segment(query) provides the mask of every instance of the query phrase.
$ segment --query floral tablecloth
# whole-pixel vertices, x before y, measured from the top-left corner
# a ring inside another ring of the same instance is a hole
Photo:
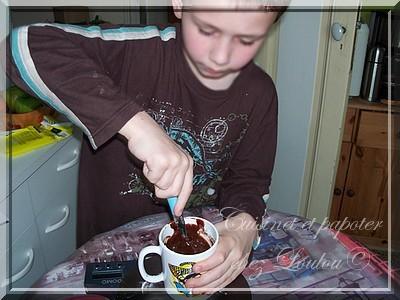
[[[267,215],[263,218],[261,241],[259,248],[253,252],[252,260],[243,272],[253,295],[268,293],[275,293],[277,298],[290,294],[296,299],[303,299],[302,295],[313,293],[333,293],[352,298],[369,299],[365,296],[373,293],[386,294],[385,298],[397,299],[392,290],[399,284],[399,277],[398,273],[390,269],[388,264],[368,250],[345,235],[298,216],[286,214],[269,210]],[[48,289],[83,288],[85,269],[85,264],[89,262],[117,261],[134,260],[138,258],[138,254],[142,248],[148,245],[156,245],[159,231],[171,219],[167,213],[160,213],[138,219],[105,233],[96,236],[81,247],[70,257],[47,273],[35,284],[34,288]],[[188,211],[183,214],[200,216],[215,223],[223,220],[217,209],[213,207],[205,207]],[[153,286],[148,282],[148,287]]]

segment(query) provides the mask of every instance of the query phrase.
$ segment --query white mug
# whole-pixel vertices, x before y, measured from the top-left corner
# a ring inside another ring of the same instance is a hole
[[[202,218],[194,217],[185,217],[185,224],[197,224],[197,219],[204,221],[204,230],[214,241],[213,245],[205,251],[197,254],[183,254],[172,251],[165,245],[164,241],[167,236],[172,236],[174,231],[169,224],[165,225],[159,233],[159,246],[149,246],[142,249],[139,254],[138,263],[139,272],[145,281],[152,283],[164,281],[164,286],[168,294],[173,295],[181,295],[187,296],[191,295],[191,291],[185,287],[185,281],[190,278],[196,275],[192,270],[193,265],[197,262],[204,260],[211,256],[215,252],[219,239],[219,235],[215,226],[210,222]],[[162,266],[162,272],[157,275],[149,275],[146,271],[144,265],[145,256],[152,253],[157,254],[161,256]]]

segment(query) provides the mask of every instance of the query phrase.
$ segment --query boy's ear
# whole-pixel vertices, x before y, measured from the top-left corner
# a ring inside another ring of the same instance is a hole
[[[172,4],[174,11],[175,16],[179,19],[181,19],[182,15],[182,12],[183,4],[182,0],[172,0]]]

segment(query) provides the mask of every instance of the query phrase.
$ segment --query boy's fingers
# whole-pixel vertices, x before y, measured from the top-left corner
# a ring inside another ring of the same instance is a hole
[[[143,174],[149,181],[150,182],[154,184],[161,178],[163,172],[162,172],[163,170],[155,168],[154,166],[149,166],[149,164],[145,162],[143,166]]]
[[[156,197],[162,199],[167,199],[165,198],[171,197],[172,194],[165,190],[161,189],[155,185],[155,193]]]
[[[166,198],[175,196],[180,194],[182,189],[184,177],[186,175],[182,172],[181,172],[176,175],[175,174],[170,172],[166,172],[163,177],[159,182],[155,183],[155,185],[158,189],[156,195],[159,198]],[[163,178],[168,176],[169,177],[171,182],[170,183],[168,187],[164,188],[158,183],[162,181],[166,183],[167,181],[168,180]],[[170,175],[173,174],[175,175]]]
[[[165,172],[159,182],[155,183],[156,191],[156,196],[159,198],[166,198],[178,195],[178,201],[175,207],[174,214],[180,216],[182,213],[186,203],[192,191],[193,171],[193,164],[191,158],[185,157],[190,163],[183,164],[178,172]],[[168,184],[169,183],[168,187],[164,189],[160,183]],[[166,177],[173,180],[172,185]]]
[[[185,206],[191,194],[193,187],[193,164],[191,163],[186,173],[181,191],[178,196],[178,200],[174,211],[175,215],[180,216],[183,212]]]
[[[149,171],[148,167],[146,163],[144,163],[143,166],[142,170],[144,175],[144,177],[145,175],[147,179],[147,174]]]
[[[208,272],[213,270],[223,264],[227,259],[229,255],[231,248],[226,249],[226,243],[224,243],[224,239],[221,239],[214,254],[210,257],[206,259],[196,263],[193,267],[193,271],[197,273]]]
[[[228,271],[229,271],[232,265],[229,261],[224,260],[221,264],[217,263],[217,259],[215,262],[216,264],[211,268],[207,270],[210,270],[203,273],[200,277],[196,278],[190,279],[189,287],[195,288],[196,287],[217,287],[219,286],[214,283],[220,282],[220,281],[223,277],[228,275]]]
[[[174,190],[175,182],[180,178],[178,177],[183,178],[183,175],[180,175],[179,172],[171,171],[167,170],[163,175],[158,181],[154,183],[158,188],[165,191],[169,191],[172,190],[171,192],[173,193],[173,188]]]

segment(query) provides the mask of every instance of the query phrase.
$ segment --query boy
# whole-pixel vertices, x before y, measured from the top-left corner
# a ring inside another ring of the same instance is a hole
[[[8,74],[16,84],[46,101],[82,129],[87,137],[83,142],[81,154],[78,209],[78,246],[96,234],[110,229],[144,215],[164,211],[165,207],[156,204],[161,199],[176,195],[179,199],[174,213],[179,216],[185,207],[215,203],[230,218],[217,225],[221,238],[215,255],[206,261],[196,264],[194,271],[203,275],[186,283],[198,293],[204,288],[223,288],[235,279],[245,267],[253,242],[257,237],[256,224],[260,222],[265,206],[261,197],[268,192],[275,155],[276,141],[277,103],[276,91],[270,77],[255,66],[252,60],[277,16],[278,12],[252,11],[245,12],[236,10],[236,1],[223,1],[232,11],[182,10],[182,1],[173,0],[175,15],[182,20],[182,25],[160,30],[152,26],[141,28],[128,27],[101,29],[97,27],[84,28],[75,26],[50,24],[39,24],[15,29],[11,39],[11,54]],[[126,137],[130,154],[126,148],[126,142],[120,136]]]

